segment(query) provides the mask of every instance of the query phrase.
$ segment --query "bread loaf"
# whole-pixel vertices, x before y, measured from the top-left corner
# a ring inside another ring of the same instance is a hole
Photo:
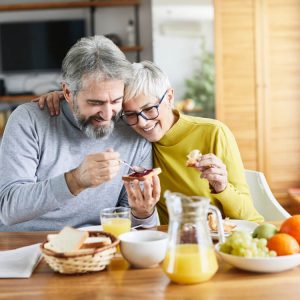
[[[88,237],[88,232],[84,231],[77,230],[70,227],[65,227],[56,235],[48,235],[48,239],[49,241],[47,247],[49,249],[56,252],[60,253],[76,251],[76,250],[80,249],[83,244]]]

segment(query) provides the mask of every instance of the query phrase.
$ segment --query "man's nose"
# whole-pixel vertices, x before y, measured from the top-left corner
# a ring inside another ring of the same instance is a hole
[[[114,112],[113,107],[109,104],[107,104],[102,107],[101,108],[101,112],[100,110],[99,114],[105,121],[110,121],[115,113]]]

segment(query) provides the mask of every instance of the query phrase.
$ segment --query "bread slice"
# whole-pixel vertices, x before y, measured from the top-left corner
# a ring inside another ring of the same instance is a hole
[[[218,231],[218,228],[216,219],[215,215],[211,214],[209,214],[208,217],[208,224],[211,231],[216,232]],[[225,233],[229,233],[233,231],[235,229],[236,225],[231,223],[230,222],[229,218],[224,218],[226,219],[222,220],[223,224],[223,228]]]
[[[48,234],[47,237],[48,242],[49,242],[55,238],[58,234]]]
[[[100,236],[102,237],[91,237],[87,238],[81,247],[81,249],[96,248],[100,248],[111,244],[112,243],[110,238],[105,236]]]
[[[78,250],[83,244],[88,237],[89,236],[88,232],[84,231],[77,230],[73,228],[69,227],[65,227],[55,236],[50,237],[50,239],[48,243],[47,248],[51,250],[59,253],[70,252]],[[49,240],[49,235],[48,238]]]
[[[51,246],[50,242],[48,242],[44,244],[44,249],[46,249],[56,253],[60,255],[61,255],[61,257],[73,256],[84,255],[92,254],[96,249],[97,248],[82,248],[75,250],[67,252],[60,252],[56,251],[56,249]]]
[[[122,179],[126,181],[130,181],[135,180],[144,181],[150,178],[155,175],[157,175],[161,173],[161,169],[159,168],[156,168],[147,170],[143,173],[138,173],[134,172],[122,177]]]
[[[194,150],[192,150],[187,156],[188,160],[187,158],[186,165],[188,167],[195,167],[195,165],[200,159],[202,155],[200,151],[196,149]]]

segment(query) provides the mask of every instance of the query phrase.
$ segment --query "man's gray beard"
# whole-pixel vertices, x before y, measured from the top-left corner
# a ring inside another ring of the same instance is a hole
[[[88,138],[98,139],[103,138],[108,138],[113,131],[114,129],[115,121],[113,120],[112,119],[108,126],[101,125],[95,128],[92,124],[88,123],[89,124],[79,123],[79,120],[77,120],[79,127],[84,133]]]
[[[98,139],[103,138],[108,138],[114,130],[115,124],[118,121],[120,114],[118,114],[115,116],[113,116],[109,124],[110,125],[104,126],[106,125],[101,125],[97,127],[94,127],[91,123],[91,119],[94,117],[90,117],[87,119],[83,118],[80,114],[78,107],[74,106],[74,112],[73,114],[75,119],[78,126],[84,133],[88,138]]]

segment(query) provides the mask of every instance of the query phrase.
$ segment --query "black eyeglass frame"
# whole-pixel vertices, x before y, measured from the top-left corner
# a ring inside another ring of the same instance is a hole
[[[159,111],[158,109],[160,105],[164,99],[168,91],[168,89],[167,89],[156,105],[150,106],[142,110],[138,113],[132,112],[128,114],[133,115],[137,116],[136,117],[136,122],[133,124],[129,124],[126,119],[126,113],[122,112],[120,116],[121,119],[129,126],[133,126],[137,124],[139,120],[139,116],[140,116],[146,120],[152,120],[156,119],[159,115]],[[144,116],[144,111],[147,110],[154,109],[152,108],[156,108],[157,112],[157,116],[152,118],[148,118],[145,114]]]

